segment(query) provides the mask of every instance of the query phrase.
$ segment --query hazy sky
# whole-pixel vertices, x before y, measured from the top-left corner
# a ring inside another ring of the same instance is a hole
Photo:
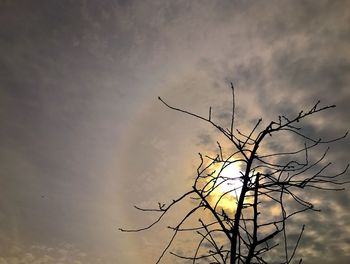
[[[169,235],[160,231],[170,223],[162,224],[155,230],[136,235],[120,233],[118,227],[137,227],[153,219],[132,209],[133,204],[150,206],[160,201],[168,201],[190,188],[189,180],[198,161],[197,151],[211,151],[215,146],[215,134],[201,123],[170,111],[162,106],[156,97],[160,95],[173,104],[205,115],[210,104],[216,120],[223,120],[229,108],[229,81],[236,84],[237,125],[243,127],[260,117],[268,121],[280,114],[289,114],[309,107],[319,99],[325,104],[337,104],[337,108],[309,122],[309,131],[322,136],[340,135],[349,129],[350,69],[350,1],[309,1],[132,1],[34,0],[30,1],[0,0],[0,188],[0,264],[43,263],[104,263],[154,263]],[[307,227],[300,252],[305,256],[305,263],[347,263],[350,256],[350,194],[347,190],[341,193],[323,193],[319,196],[322,213],[306,215],[303,220]],[[330,158],[339,169],[349,161],[350,140],[346,139],[332,148]]]

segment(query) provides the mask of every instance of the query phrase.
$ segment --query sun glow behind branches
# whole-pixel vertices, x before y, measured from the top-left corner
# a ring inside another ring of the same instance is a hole
[[[242,177],[241,169],[238,162],[232,161],[229,161],[215,164],[213,169],[217,172],[215,176],[217,180],[215,184],[215,189],[210,193],[211,202],[214,206],[217,203],[219,207],[230,212],[235,212],[236,204],[241,192],[242,184],[241,175]]]

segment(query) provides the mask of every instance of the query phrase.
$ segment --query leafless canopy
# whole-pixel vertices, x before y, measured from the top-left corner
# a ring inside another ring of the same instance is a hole
[[[258,120],[248,134],[234,128],[235,108],[234,88],[231,83],[232,95],[232,113],[229,128],[222,127],[212,120],[212,112],[210,106],[208,117],[201,116],[172,106],[159,97],[159,99],[166,107],[206,122],[214,127],[228,139],[232,146],[228,147],[231,151],[229,155],[225,155],[222,147],[218,141],[217,153],[214,157],[199,155],[200,161],[193,184],[190,190],[168,204],[159,203],[157,208],[151,209],[136,208],[142,211],[151,211],[159,214],[155,221],[141,229],[119,229],[125,232],[137,232],[151,228],[161,220],[172,209],[184,214],[182,219],[174,226],[169,228],[173,231],[173,235],[155,263],[160,263],[163,257],[169,250],[177,235],[182,232],[192,232],[200,237],[190,256],[174,252],[169,252],[177,257],[193,263],[268,263],[272,261],[282,263],[291,263],[294,257],[304,230],[303,224],[297,237],[292,246],[288,244],[286,225],[290,218],[300,213],[310,210],[317,211],[312,202],[303,197],[306,189],[312,188],[322,190],[341,191],[347,181],[341,180],[349,165],[345,169],[333,174],[327,173],[332,163],[327,163],[325,159],[329,149],[328,144],[346,138],[347,133],[340,137],[324,140],[306,135],[299,125],[305,119],[309,118],[318,113],[335,107],[335,105],[321,107],[319,101],[308,110],[299,112],[295,117],[279,116],[277,121],[270,122],[266,127],[262,128],[262,119]],[[271,140],[277,134],[286,134],[294,138],[296,142],[305,142],[300,148],[296,143],[296,149],[267,154],[261,147],[265,141]],[[221,173],[226,167],[236,163],[240,168],[240,176],[230,177]],[[186,199],[191,199],[193,205],[190,210],[183,212],[178,208],[173,208]],[[195,215],[199,216],[198,225],[190,227],[184,225]],[[315,149],[326,144],[324,152],[317,157],[309,154]],[[223,199],[228,199],[231,203],[229,208],[221,206]],[[220,185],[232,186],[222,192]],[[214,200],[213,193],[219,193]]]

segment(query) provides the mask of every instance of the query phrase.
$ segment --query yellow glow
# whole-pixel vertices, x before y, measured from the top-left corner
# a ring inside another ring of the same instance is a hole
[[[232,191],[231,195],[239,197],[241,191],[242,185],[242,181],[240,180],[241,174],[241,172],[237,162],[229,164],[228,164],[224,167],[219,176],[229,179],[229,180],[225,182],[222,178],[221,181],[222,183],[219,188],[220,188],[223,193],[225,192]]]
[[[211,204],[214,206],[217,202],[219,207],[220,207],[229,213],[233,213],[235,211],[237,200],[239,197],[241,192],[242,182],[240,178],[241,176],[241,170],[237,162],[231,163],[222,163],[215,166],[217,181],[215,185],[216,187],[212,192],[210,196],[211,200]]]

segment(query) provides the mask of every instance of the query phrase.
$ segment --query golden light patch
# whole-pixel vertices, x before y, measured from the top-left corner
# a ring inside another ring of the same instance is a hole
[[[222,208],[228,213],[234,212],[236,207],[237,201],[240,195],[242,186],[241,176],[241,170],[238,163],[230,161],[225,163],[221,163],[213,165],[213,170],[215,170],[214,178],[210,179],[211,183],[208,185],[208,189],[213,189],[209,196],[211,205]]]
[[[280,216],[281,214],[281,206],[278,204],[275,205],[270,208],[270,213],[273,217]]]

